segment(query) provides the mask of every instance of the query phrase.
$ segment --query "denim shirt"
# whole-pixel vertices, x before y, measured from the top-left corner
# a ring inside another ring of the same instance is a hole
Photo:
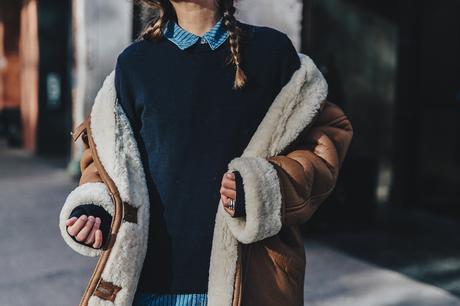
[[[163,31],[164,36],[176,45],[182,50],[186,49],[198,42],[203,44],[207,43],[213,51],[225,42],[229,35],[228,31],[225,28],[222,23],[224,17],[221,17],[213,27],[204,34],[201,37],[185,30],[178,25],[174,20],[168,20]]]

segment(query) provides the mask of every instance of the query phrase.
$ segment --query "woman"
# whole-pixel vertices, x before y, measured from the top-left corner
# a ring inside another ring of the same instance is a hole
[[[74,141],[82,135],[85,147],[81,162],[82,175],[78,187],[69,194],[61,212],[60,227],[65,241],[79,253],[100,258],[80,305],[150,305],[303,305],[305,255],[299,225],[307,221],[332,190],[352,136],[351,125],[341,109],[326,100],[327,85],[318,69],[306,55],[298,54],[285,34],[273,29],[241,23],[234,18],[235,9],[231,0],[153,0],[143,2],[160,10],[160,17],[150,23],[139,40],[130,45],[119,55],[115,70],[106,79],[97,96],[90,115],[73,133]]]

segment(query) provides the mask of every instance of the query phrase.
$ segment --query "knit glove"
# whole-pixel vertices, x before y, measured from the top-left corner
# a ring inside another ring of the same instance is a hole
[[[73,209],[69,217],[69,219],[73,217],[77,217],[78,218],[82,215],[98,217],[101,219],[100,229],[102,233],[103,237],[103,243],[106,242],[109,236],[109,233],[112,220],[112,216],[102,207],[98,205],[92,204],[85,204],[77,206]],[[86,245],[83,241],[79,241],[73,236],[70,237],[79,244]]]

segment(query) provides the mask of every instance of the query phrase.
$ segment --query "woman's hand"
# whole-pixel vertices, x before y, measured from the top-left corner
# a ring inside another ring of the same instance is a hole
[[[235,211],[234,209],[229,209],[230,203],[230,199],[232,199],[236,202],[236,185],[235,176],[234,174],[230,172],[226,172],[223,177],[220,190],[221,198],[225,211],[226,211],[232,216],[234,215]]]
[[[66,221],[67,231],[71,236],[75,237],[78,242],[83,242],[88,245],[92,245],[93,248],[97,249],[101,247],[103,238],[102,232],[100,228],[101,221],[102,220],[98,217],[82,215],[79,218],[75,217],[70,218]]]

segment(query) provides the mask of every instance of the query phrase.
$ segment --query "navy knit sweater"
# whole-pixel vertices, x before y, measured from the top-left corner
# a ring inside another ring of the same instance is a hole
[[[115,77],[117,96],[131,124],[137,141],[145,171],[150,197],[150,222],[148,248],[138,286],[141,291],[155,293],[207,293],[209,263],[214,223],[220,196],[219,191],[222,177],[230,160],[241,155],[274,99],[300,65],[297,53],[288,37],[283,33],[273,29],[240,23],[244,34],[241,46],[242,67],[248,78],[247,85],[241,90],[232,90],[235,73],[234,65],[224,65],[230,55],[228,41],[213,51],[208,44],[197,43],[183,51],[170,41],[164,38],[157,42],[145,40],[132,43],[118,57]],[[237,185],[236,203],[240,213],[244,197],[241,176],[236,171]],[[91,205],[75,209],[72,215],[92,214]],[[103,216],[104,230],[107,234],[110,215],[99,211],[96,215]]]

